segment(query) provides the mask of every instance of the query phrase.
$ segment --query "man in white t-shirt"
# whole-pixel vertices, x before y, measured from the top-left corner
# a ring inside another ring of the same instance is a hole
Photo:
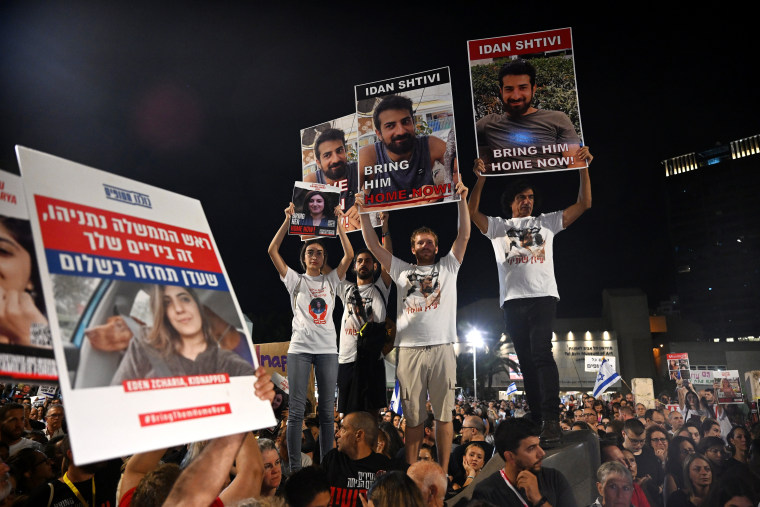
[[[363,237],[369,249],[390,274],[397,287],[397,331],[395,344],[398,348],[397,376],[400,384],[403,414],[407,421],[405,444],[406,461],[410,464],[416,462],[420,445],[424,434],[424,421],[427,415],[426,402],[429,397],[436,423],[436,444],[442,469],[447,470],[453,436],[452,415],[456,374],[456,365],[453,344],[456,338],[457,276],[470,235],[469,213],[466,203],[467,188],[459,181],[455,190],[460,197],[458,234],[449,253],[437,262],[438,238],[434,231],[425,227],[415,230],[411,237],[411,249],[417,264],[406,263],[384,250],[370,224],[369,215],[361,214]],[[360,192],[356,200],[360,207],[365,200]]]
[[[345,279],[339,283],[337,292],[343,303],[344,308],[341,323],[339,346],[338,389],[338,410],[342,415],[358,411],[367,411],[378,410],[387,406],[384,361],[381,355],[365,365],[364,359],[358,362],[357,345],[357,336],[365,322],[384,322],[386,318],[386,309],[391,287],[391,278],[387,271],[379,269],[379,263],[368,249],[358,249],[355,254],[352,269],[356,275],[356,284]],[[388,229],[388,218],[386,213],[382,224],[383,246],[387,251],[392,253],[392,244]],[[374,281],[379,270],[381,277]]]
[[[576,203],[562,211],[532,216],[535,196],[533,187],[529,182],[521,180],[512,185],[501,199],[506,212],[511,211],[512,218],[488,217],[479,211],[480,199],[485,181],[483,161],[478,160],[474,168],[477,178],[469,203],[471,218],[480,231],[491,240],[496,257],[500,286],[500,299],[505,318],[506,330],[515,347],[523,376],[527,399],[534,422],[543,424],[541,435],[541,446],[550,447],[560,444],[562,434],[559,424],[559,378],[557,366],[552,354],[552,329],[559,297],[553,266],[553,236],[576,221],[591,205],[591,187],[587,168],[580,169],[580,187]],[[590,164],[592,157],[587,147],[579,148],[574,157]]]

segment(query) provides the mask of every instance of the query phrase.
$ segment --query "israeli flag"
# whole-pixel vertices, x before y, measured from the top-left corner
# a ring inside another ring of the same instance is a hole
[[[517,388],[516,383],[512,382],[508,387],[506,393],[508,395],[510,395],[517,392]]]
[[[398,379],[396,379],[390,407],[393,412],[399,415],[403,415],[400,394],[400,385]]]
[[[609,386],[620,379],[619,375],[611,364],[606,358],[603,358],[596,380],[593,392],[593,396],[596,397],[605,392]]]

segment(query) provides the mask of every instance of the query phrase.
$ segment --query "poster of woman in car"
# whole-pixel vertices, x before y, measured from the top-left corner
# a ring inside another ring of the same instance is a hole
[[[53,347],[60,377],[73,451],[79,464],[265,427],[275,424],[270,405],[253,396],[254,370],[258,366],[243,318],[201,205],[197,200],[25,148],[17,146],[47,308]]]

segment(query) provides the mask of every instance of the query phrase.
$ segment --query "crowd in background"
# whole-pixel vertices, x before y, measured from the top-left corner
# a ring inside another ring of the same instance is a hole
[[[453,413],[454,437],[446,471],[439,466],[433,414],[424,423],[424,438],[415,463],[406,463],[404,448],[406,419],[389,409],[374,413],[334,414],[335,446],[321,453],[319,418],[306,406],[300,463],[288,463],[286,429],[288,418],[287,394],[276,392],[265,374],[266,387],[259,386],[259,396],[272,401],[279,425],[245,435],[236,435],[79,467],[73,461],[62,402],[54,397],[30,397],[21,392],[6,391],[0,402],[0,507],[16,505],[164,505],[266,505],[315,506],[340,505],[499,505],[492,483],[480,476],[489,460],[496,456],[507,459],[501,474],[519,465],[520,443],[538,440],[539,429],[531,422],[527,405],[522,399],[480,402],[460,398]],[[660,507],[731,505],[757,505],[760,500],[760,426],[743,405],[716,407],[710,388],[699,393],[700,414],[687,406],[673,407],[669,394],[660,394],[653,409],[629,394],[612,393],[599,400],[585,394],[565,396],[561,409],[563,431],[587,431],[598,440],[602,465],[596,474],[599,496],[592,505],[626,505]],[[530,484],[523,484],[527,504],[577,505],[565,481],[553,483],[541,477],[550,471],[541,465],[545,452],[536,445],[536,461],[525,468],[539,477],[533,504]],[[468,488],[472,490],[464,499],[460,493]]]

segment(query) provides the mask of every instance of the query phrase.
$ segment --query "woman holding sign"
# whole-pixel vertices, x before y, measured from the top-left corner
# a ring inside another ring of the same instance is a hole
[[[301,248],[300,261],[305,273],[299,274],[287,265],[279,252],[280,247],[289,227],[295,206],[291,203],[285,210],[285,219],[270,244],[268,252],[289,294],[293,314],[291,342],[288,352],[288,374],[290,402],[287,431],[287,443],[291,473],[300,468],[302,427],[310,370],[314,364],[319,392],[320,451],[322,457],[334,447],[334,395],[338,371],[337,336],[332,317],[337,285],[344,278],[353,258],[353,249],[343,227],[337,227],[344,253],[340,263],[334,271],[327,270],[327,255],[324,242],[318,239],[306,241]],[[343,214],[338,206],[335,213],[340,218]]]
[[[328,199],[326,194],[320,191],[310,191],[305,196],[302,207],[302,212],[306,217],[302,225],[322,227],[328,227],[328,220],[335,220],[335,216],[330,211],[328,204]]]

